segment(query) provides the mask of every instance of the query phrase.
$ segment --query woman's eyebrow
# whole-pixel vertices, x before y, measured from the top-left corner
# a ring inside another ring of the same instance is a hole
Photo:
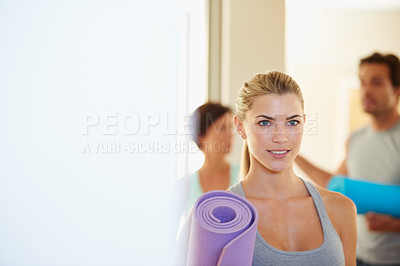
[[[276,119],[276,118],[264,115],[260,115],[256,116],[256,118],[260,118],[260,117],[270,120],[275,121]],[[297,114],[290,116],[286,118],[286,120],[290,120],[297,117],[302,117],[301,115]]]
[[[255,117],[257,118],[261,117],[269,120],[275,120],[273,121],[277,120],[275,118],[264,115],[259,115]]]
[[[293,115],[289,117],[286,118],[286,120],[290,120],[294,118],[299,117],[301,118],[302,116],[298,114],[294,114],[296,115]]]

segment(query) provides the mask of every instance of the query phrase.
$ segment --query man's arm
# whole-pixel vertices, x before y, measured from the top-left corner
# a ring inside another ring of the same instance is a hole
[[[368,221],[368,226],[370,231],[394,232],[400,233],[400,220],[399,218],[395,218],[390,215],[379,214],[371,212],[368,212],[366,215],[367,223]]]
[[[318,167],[313,164],[302,156],[298,155],[295,160],[295,163],[318,185],[325,188],[333,174],[324,170],[324,169]]]
[[[335,173],[331,173],[323,169],[318,167],[310,162],[300,155],[296,156],[295,163],[318,185],[325,188],[328,185],[329,181],[333,175],[342,175],[347,176],[348,174],[346,160],[347,162],[348,143],[348,139],[346,142],[346,156],[336,172]]]

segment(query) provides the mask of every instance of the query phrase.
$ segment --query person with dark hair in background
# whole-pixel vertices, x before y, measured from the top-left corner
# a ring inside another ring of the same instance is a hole
[[[352,133],[346,144],[347,155],[345,159],[335,174],[391,184],[400,185],[400,115],[397,108],[400,92],[400,61],[396,56],[391,54],[385,55],[377,53],[373,54],[360,60],[359,69],[359,77],[361,84],[360,90],[363,110],[371,117],[371,124]],[[357,265],[361,266],[370,265],[400,265],[400,220],[391,216],[369,212],[365,215],[358,215],[358,222]],[[316,183],[323,187],[327,185],[333,174],[317,167],[299,155],[296,159],[297,165]]]
[[[191,209],[199,196],[206,192],[213,190],[225,190],[238,181],[238,176],[239,166],[230,164],[227,160],[227,156],[231,150],[233,138],[233,117],[230,109],[218,103],[209,102],[200,106],[195,110],[193,115],[194,123],[194,130],[193,139],[204,155],[204,163],[200,169],[190,174],[188,178],[188,187],[186,211]]]

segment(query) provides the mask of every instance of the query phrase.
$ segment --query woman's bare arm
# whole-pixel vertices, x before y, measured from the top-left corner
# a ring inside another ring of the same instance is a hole
[[[345,266],[356,266],[356,251],[357,235],[356,216],[357,218],[356,212],[356,208],[353,202],[349,199],[345,197],[346,201],[340,208],[341,210],[338,214],[340,217],[339,222],[340,220],[340,237],[343,245],[343,249],[345,258]]]
[[[345,261],[346,266],[356,266],[356,255],[357,233],[356,218],[357,220],[356,208],[355,204],[350,199],[339,193],[326,190],[327,189],[319,188],[318,189],[322,197],[329,217],[336,231],[342,242]]]

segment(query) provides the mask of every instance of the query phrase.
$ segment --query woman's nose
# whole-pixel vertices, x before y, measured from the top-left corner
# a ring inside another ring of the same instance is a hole
[[[286,129],[285,125],[276,125],[274,129],[272,141],[275,143],[280,143],[278,144],[284,143],[288,141]]]

